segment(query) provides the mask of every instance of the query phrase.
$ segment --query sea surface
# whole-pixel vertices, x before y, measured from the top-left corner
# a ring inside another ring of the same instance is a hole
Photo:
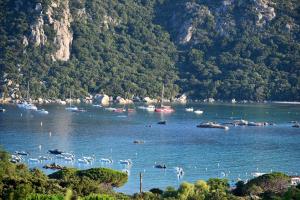
[[[300,128],[292,128],[291,121],[300,121],[300,105],[270,104],[216,104],[198,104],[173,106],[176,111],[171,114],[162,114],[141,110],[136,107],[136,112],[130,113],[116,113],[88,105],[79,105],[88,112],[76,113],[65,110],[65,106],[57,105],[47,105],[39,106],[49,111],[49,115],[43,115],[36,112],[22,110],[14,106],[3,106],[7,111],[0,114],[0,143],[8,152],[20,151],[24,150],[30,152],[29,156],[25,157],[23,162],[32,167],[41,167],[46,164],[54,162],[61,165],[70,166],[85,169],[93,167],[106,167],[120,170],[127,169],[130,173],[128,183],[116,191],[132,194],[139,191],[139,172],[143,173],[143,189],[147,190],[158,187],[163,189],[169,186],[178,187],[181,182],[185,181],[194,182],[199,179],[206,180],[213,177],[226,178],[233,184],[238,178],[245,180],[252,178],[252,172],[263,172],[280,171],[292,175],[300,175]],[[251,121],[272,122],[276,125],[264,127],[237,127],[231,126],[229,130],[196,128],[197,124],[208,121],[229,122],[235,119],[245,119]],[[52,156],[53,160],[40,163],[32,163],[27,160],[43,155],[49,156],[46,151],[56,148],[68,152],[73,152],[76,156],[75,162],[67,162]],[[83,156],[95,156],[95,161],[90,164],[81,164],[76,161]],[[191,106],[203,110],[205,114],[199,115],[185,111],[185,107]],[[131,167],[121,166],[119,160],[131,159],[133,163]],[[182,167],[184,171],[183,177],[178,177],[173,167]],[[100,158],[109,158],[113,160],[113,164],[104,164],[100,163]],[[155,164],[163,164],[167,166],[166,170],[154,168]],[[144,140],[145,144],[134,144],[133,140]],[[162,120],[167,120],[167,125],[156,124]],[[51,173],[51,170],[43,170],[47,173]]]

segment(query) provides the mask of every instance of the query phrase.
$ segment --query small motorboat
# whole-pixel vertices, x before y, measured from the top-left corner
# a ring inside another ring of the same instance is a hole
[[[118,108],[112,111],[114,112],[121,113],[126,111],[126,110],[122,108]]]
[[[135,112],[135,109],[129,109],[128,107],[127,111],[130,113],[131,113]]]
[[[64,157],[64,160],[67,161],[71,162],[75,160],[74,159],[73,157]]]
[[[49,114],[49,112],[47,110],[43,109],[39,110],[37,110],[37,113],[42,114]]]
[[[119,163],[123,165],[132,165],[132,161],[129,159],[125,160],[120,160]]]
[[[102,163],[108,164],[112,164],[113,162],[113,160],[111,159],[105,158],[101,158],[100,161]]]
[[[156,165],[153,167],[160,169],[166,169],[167,168],[165,164],[162,165],[160,164]]]
[[[136,144],[144,144],[146,142],[142,140],[134,140],[133,143]]]
[[[60,154],[65,157],[73,157],[74,159],[75,155],[71,153],[64,152]]]
[[[24,160],[23,159],[20,155],[11,155],[11,157],[10,162],[14,163],[18,163],[22,161],[20,160]]]
[[[240,119],[242,120],[237,120],[233,121],[232,125],[233,124],[235,126],[247,126],[249,122],[246,120]]]
[[[215,128],[228,130],[230,128],[227,126],[221,125],[217,123],[213,122],[209,122],[205,123],[202,123],[196,126],[199,128]]]
[[[292,125],[293,128],[300,128],[300,124],[298,123],[294,123],[296,124]]]
[[[50,159],[49,158],[45,156],[39,156],[39,158],[37,158],[41,161],[45,161]]]
[[[64,152],[57,149],[53,149],[55,150],[49,150],[48,152],[51,154],[55,154],[56,155],[61,154]]]
[[[101,108],[102,106],[98,104],[94,104],[91,106]]]
[[[64,159],[66,157],[61,154],[57,154],[55,157],[58,159]]]
[[[186,108],[184,109],[188,112],[193,112],[194,110],[194,108],[192,107],[188,108]]]
[[[183,168],[179,167],[176,167],[174,168],[178,176],[180,176],[180,177],[184,175],[184,173]]]
[[[88,156],[83,156],[83,159],[87,160],[89,162],[93,162],[95,160],[94,157]]]
[[[110,111],[115,111],[116,109],[117,108],[109,107],[107,108],[105,108],[105,110]]]
[[[165,125],[166,125],[166,121],[161,121],[156,124]]]
[[[78,110],[72,110],[72,112],[87,112],[87,110],[80,108],[76,109]]]
[[[266,123],[262,122],[248,122],[247,126],[266,126]]]
[[[35,162],[39,162],[41,161],[37,158],[30,158],[29,157],[28,162],[37,163]]]
[[[74,106],[68,106],[70,107],[66,107],[65,110],[74,112],[79,110],[78,107]]]
[[[24,151],[15,151],[15,154],[19,155],[28,156],[30,154],[28,152]]]
[[[203,114],[203,111],[201,110],[195,110],[194,113],[200,115],[198,114]]]
[[[81,158],[77,160],[79,163],[84,164],[90,164],[90,161],[87,160],[83,158]]]
[[[146,110],[149,112],[154,112],[155,110],[155,106],[154,105],[150,105],[146,107]]]
[[[0,112],[5,112],[6,110],[4,108],[0,107]]]

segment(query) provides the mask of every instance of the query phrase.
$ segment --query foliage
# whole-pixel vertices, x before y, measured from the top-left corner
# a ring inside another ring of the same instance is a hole
[[[126,183],[128,178],[127,174],[117,171],[111,169],[103,168],[93,168],[85,170],[79,170],[72,168],[67,168],[54,173],[49,175],[49,177],[53,179],[57,179],[61,180],[65,182],[74,183],[72,182],[76,183],[79,181],[87,180],[94,181],[100,184],[106,184],[113,187],[120,187]]]
[[[270,174],[265,174],[251,180],[245,184],[245,190],[247,194],[252,194],[259,195],[265,193],[271,193],[278,194],[282,193],[286,191],[290,184],[290,178],[286,175],[282,173],[276,172],[274,172]]]
[[[32,0],[28,1],[10,0],[1,0],[0,5],[1,10],[0,19],[0,91],[6,95],[19,92],[15,90],[16,86],[20,86],[21,94],[24,98],[26,93],[27,83],[30,79],[31,97],[36,98],[40,97],[51,98],[66,98],[72,89],[74,97],[80,97],[92,93],[104,92],[114,96],[132,97],[132,95],[158,97],[164,82],[166,89],[166,97],[173,97],[180,92],[185,92],[192,98],[205,98],[263,100],[300,100],[300,36],[299,14],[300,2],[295,0],[277,1],[272,5],[276,14],[275,18],[260,26],[256,23],[258,16],[256,3],[243,0],[236,1],[225,7],[221,1],[184,0],[180,1],[164,0],[119,1],[113,0],[70,1],[70,9],[73,20],[70,27],[73,37],[71,48],[71,58],[67,61],[53,61],[52,56],[58,48],[54,43],[56,32],[45,13],[51,2],[50,0]],[[35,24],[40,13],[34,9],[38,2],[42,4],[44,21],[43,30],[47,38],[45,45],[35,46],[31,36],[31,27]],[[191,40],[185,43],[180,42],[190,24],[193,28]],[[53,18],[60,19],[64,8],[59,7],[53,14]],[[24,37],[28,38],[29,46],[23,45]],[[84,10],[82,16],[78,18],[78,13]],[[14,81],[12,85],[8,85],[10,79]]]

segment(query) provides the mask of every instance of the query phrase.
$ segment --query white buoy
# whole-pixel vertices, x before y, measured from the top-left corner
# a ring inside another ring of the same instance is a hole
[[[42,120],[40,124],[42,127],[43,125]]]
[[[206,172],[208,170],[206,167]]]
[[[39,150],[43,149],[42,148],[42,145],[39,145]]]
[[[22,113],[20,115],[22,118]]]
[[[52,135],[51,130],[49,133],[50,138]]]
[[[218,168],[221,166],[219,165],[221,164],[217,163]]]

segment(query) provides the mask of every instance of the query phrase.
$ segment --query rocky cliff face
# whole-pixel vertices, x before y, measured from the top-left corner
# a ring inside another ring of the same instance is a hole
[[[197,43],[197,38],[193,37],[193,35],[197,34],[196,32],[202,29],[204,25],[210,23],[210,25],[215,26],[220,35],[229,35],[234,32],[237,26],[244,21],[249,21],[253,20],[253,23],[258,27],[263,27],[273,20],[276,16],[275,8],[274,7],[276,4],[271,1],[273,0],[252,0],[251,2],[247,1],[225,0],[219,3],[211,2],[188,1],[185,3],[175,3],[176,12],[168,19],[170,26],[175,34],[176,42],[180,44]],[[290,25],[287,25],[286,29],[290,29]],[[238,17],[235,16],[237,12],[239,13]],[[207,30],[207,26],[203,29]]]
[[[31,26],[31,38],[30,36],[31,41],[36,47],[38,46],[45,45],[45,44],[47,40],[47,36],[45,35],[43,26],[44,26],[43,14],[42,5],[43,4],[39,3],[35,5],[35,10],[34,12],[38,13],[38,17],[35,21]],[[24,42],[25,44],[27,43],[25,42]]]
[[[52,1],[52,2],[47,11],[47,15],[50,24],[53,24],[53,27],[55,31],[54,44],[56,46],[57,50],[53,53],[52,58],[54,60],[58,60],[65,61],[69,60],[70,56],[70,50],[73,38],[73,35],[70,28],[71,27],[72,17],[70,11],[69,5],[69,1],[67,0],[58,0],[56,1]],[[53,15],[60,11],[62,13],[59,13],[59,17],[54,17]]]

